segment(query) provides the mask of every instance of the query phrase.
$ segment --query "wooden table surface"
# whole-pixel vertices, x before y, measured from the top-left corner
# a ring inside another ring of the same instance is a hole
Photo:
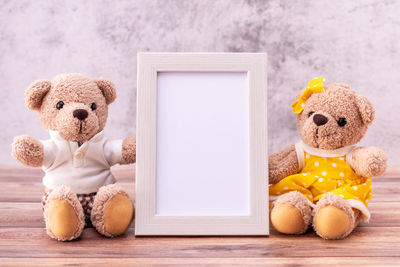
[[[293,236],[281,235],[272,229],[269,237],[146,237],[135,238],[133,226],[122,237],[110,239],[102,237],[93,229],[85,229],[81,238],[71,242],[58,242],[49,238],[45,232],[40,202],[43,190],[41,179],[43,174],[41,170],[18,167],[0,167],[0,266],[9,265],[47,265],[52,266],[60,264],[71,265],[85,264],[94,266],[109,265],[123,266],[176,265],[188,266],[196,264],[207,265],[247,266],[252,265],[323,265],[363,266],[394,265],[400,266],[400,167],[391,167],[384,176],[372,180],[374,193],[370,206],[372,216],[369,224],[361,224],[346,240],[329,241],[318,238],[312,230],[301,236]],[[116,167],[113,171],[120,184],[134,196],[134,167]]]

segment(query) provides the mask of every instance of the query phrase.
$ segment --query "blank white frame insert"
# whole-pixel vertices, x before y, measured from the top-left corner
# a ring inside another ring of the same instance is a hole
[[[201,215],[205,216],[226,215],[249,215],[249,164],[248,159],[249,149],[248,127],[249,123],[248,108],[248,91],[247,72],[222,72],[218,73],[198,72],[158,72],[157,112],[156,215]],[[225,101],[228,95],[230,101]],[[176,101],[178,98],[185,101]],[[229,190],[225,189],[229,184]]]
[[[267,149],[266,54],[262,53],[138,53],[138,85],[136,195],[136,212],[135,229],[136,235],[268,235]]]

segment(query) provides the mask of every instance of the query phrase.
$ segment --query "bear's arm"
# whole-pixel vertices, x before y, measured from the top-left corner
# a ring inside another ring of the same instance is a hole
[[[122,145],[122,157],[120,165],[121,164],[128,164],[135,163],[136,161],[136,138],[135,136],[131,136],[124,139]]]
[[[269,168],[269,183],[272,184],[278,183],[279,181],[288,176],[297,173],[299,170],[299,165],[295,145],[290,145],[279,152],[269,156],[268,164]]]
[[[38,140],[34,138],[27,135],[22,135],[14,138],[12,145],[12,149],[11,154],[15,159],[21,163],[26,166],[33,167],[41,167],[44,162],[44,147],[42,143]]]
[[[356,147],[351,153],[350,164],[356,174],[365,177],[374,177],[381,176],[385,172],[387,164],[387,158],[384,152],[380,149],[376,147]]]

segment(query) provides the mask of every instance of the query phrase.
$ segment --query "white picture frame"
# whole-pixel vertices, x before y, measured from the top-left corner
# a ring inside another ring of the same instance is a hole
[[[135,234],[139,236],[160,235],[178,236],[183,235],[269,235],[268,216],[267,98],[267,53],[138,53],[137,118],[136,204],[135,219]]]

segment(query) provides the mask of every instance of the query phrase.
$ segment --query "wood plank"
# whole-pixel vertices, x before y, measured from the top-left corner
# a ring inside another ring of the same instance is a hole
[[[16,181],[14,182],[1,182],[0,191],[0,202],[39,202],[43,194],[44,188],[41,182],[24,182]],[[399,182],[390,181],[388,182],[375,182],[372,184],[373,194],[372,202],[400,202],[400,189]],[[134,197],[135,187],[135,183],[119,182],[118,184],[128,192],[132,198]]]
[[[3,214],[0,218],[0,227],[43,227],[44,223],[40,202],[0,202],[0,214]],[[398,202],[372,202],[370,205],[371,219],[369,224],[362,223],[360,226],[374,226],[378,227],[387,226],[400,227],[400,211]]]
[[[82,264],[96,266],[110,265],[127,266],[162,265],[166,266],[175,265],[187,266],[196,264],[213,266],[220,265],[232,266],[263,265],[306,265],[310,266],[332,265],[359,266],[400,265],[400,186],[400,167],[391,167],[383,177],[375,178],[373,182],[374,195],[370,205],[372,216],[369,224],[362,223],[346,240],[329,241],[318,238],[312,230],[301,236],[291,236],[279,234],[272,229],[270,238],[254,237],[164,237],[135,238],[133,226],[121,237],[113,239],[104,238],[93,229],[85,229],[81,239],[71,242],[58,242],[49,238],[45,232],[40,203],[43,187],[41,183],[42,170],[19,167],[0,167],[0,266],[43,265],[53,266],[61,264],[68,265],[77,265]],[[125,189],[133,196],[134,190],[134,166],[116,166],[112,171]]]
[[[97,266],[191,266],[195,265],[218,266],[265,266],[265,264],[277,266],[287,265],[300,266],[335,266],[339,265],[346,266],[377,266],[400,265],[400,257],[313,257],[309,258],[297,257],[270,257],[268,258],[0,258],[0,265],[5,266],[38,266],[69,266],[74,265]]]
[[[400,170],[400,166],[388,166],[386,171],[382,177],[385,178],[399,178]]]
[[[4,182],[0,184],[0,202],[40,202],[44,191],[44,187],[41,182]],[[133,183],[118,183],[122,188],[126,190],[131,197],[134,198],[135,184]]]
[[[0,166],[0,182],[15,182],[16,178],[20,182],[40,182],[42,177],[44,176],[44,172],[39,168],[31,168],[20,166]],[[118,165],[111,168],[112,173],[114,174],[118,181],[123,182],[133,182],[135,178],[135,165]],[[379,177],[373,178],[374,181],[400,181],[400,166],[389,166],[387,170],[383,176]]]
[[[84,257],[126,258],[138,257],[149,258],[182,258],[225,258],[236,257],[240,258],[275,257],[322,257],[328,256],[333,257],[379,257],[383,255],[387,257],[398,257],[400,248],[400,228],[384,227],[362,227],[356,229],[354,233],[346,239],[333,241],[321,239],[311,232],[301,236],[273,235],[269,237],[243,237],[239,238],[231,237],[167,237],[135,238],[133,229],[128,230],[126,234],[118,238],[111,239],[102,237],[93,229],[86,229],[79,240],[70,242],[60,242],[50,239],[42,228],[6,228],[0,229],[0,257],[63,257],[70,255],[76,258]]]

